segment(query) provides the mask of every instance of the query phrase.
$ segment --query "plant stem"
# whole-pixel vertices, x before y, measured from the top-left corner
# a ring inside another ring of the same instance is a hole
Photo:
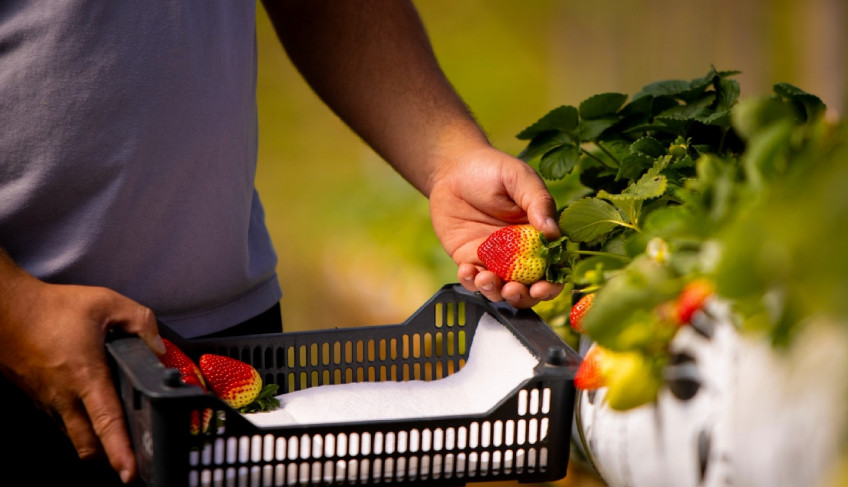
[[[615,167],[610,165],[605,161],[586,150],[581,147],[581,151],[587,156],[593,159],[599,163],[601,165],[606,168],[611,169],[615,169]]]
[[[572,251],[568,251],[568,253],[576,254],[581,255],[585,255],[604,256],[621,260],[626,262],[630,260],[630,258],[619,254],[615,254],[608,252],[599,251],[581,250],[576,250]]]
[[[594,142],[597,147],[609,157],[619,166],[621,165],[621,162],[610,152],[598,141],[594,141]]]
[[[722,154],[724,150],[724,147],[727,135],[730,129],[726,127],[722,130],[722,134],[721,139],[719,143],[718,154]]]
[[[628,223],[620,220],[605,220],[628,228],[629,228],[641,234],[641,230],[637,225]]]

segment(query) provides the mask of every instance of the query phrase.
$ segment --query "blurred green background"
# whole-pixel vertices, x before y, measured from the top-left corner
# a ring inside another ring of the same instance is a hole
[[[417,0],[418,7],[445,72],[497,147],[516,155],[524,146],[514,135],[557,105],[575,105],[592,94],[611,91],[633,94],[645,84],[663,79],[690,79],[704,75],[710,68],[741,70],[742,97],[769,93],[774,82],[786,81],[820,96],[836,114],[844,113],[848,94],[847,3],[842,0],[715,0],[711,1],[637,0]],[[345,326],[401,322],[443,284],[455,281],[455,268],[432,234],[426,201],[368,148],[319,101],[289,63],[261,7],[258,11],[260,151],[257,184],[280,259],[278,268],[284,290],[283,307],[285,328],[290,331]]]

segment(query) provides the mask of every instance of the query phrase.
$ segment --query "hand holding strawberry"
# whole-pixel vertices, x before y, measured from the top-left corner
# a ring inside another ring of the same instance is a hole
[[[493,302],[506,300],[517,308],[529,308],[544,300],[551,300],[560,293],[564,286],[544,281],[538,281],[528,286],[515,281],[505,282],[481,265],[477,253],[480,243],[494,231],[501,227],[528,222],[552,240],[559,237],[560,231],[556,221],[556,205],[544,182],[532,167],[521,160],[496,149],[484,142],[482,147],[458,147],[459,151],[445,169],[434,174],[429,191],[425,187],[423,192],[429,195],[431,220],[438,239],[457,266],[458,281],[467,290],[481,293]]]

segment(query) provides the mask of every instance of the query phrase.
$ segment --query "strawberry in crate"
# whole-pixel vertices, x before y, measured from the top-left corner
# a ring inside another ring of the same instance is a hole
[[[231,407],[242,413],[247,413],[267,411],[278,408],[280,404],[276,396],[278,386],[274,384],[264,385],[260,375],[254,367],[242,361],[221,355],[205,354],[200,357],[199,363],[200,369],[209,386],[212,393],[223,400]]]
[[[159,357],[160,362],[166,367],[178,370],[180,373],[182,382],[189,385],[200,387],[204,392],[208,392],[208,388],[199,368],[196,363],[171,341],[163,338],[167,352]],[[191,412],[190,427],[191,434],[207,433],[209,429],[213,412],[209,407],[202,410],[194,410]]]
[[[225,401],[228,405],[242,413],[266,411],[277,408],[280,402],[275,398],[278,386],[273,384],[263,386],[261,378],[255,368],[239,360],[217,355],[207,354],[200,357],[199,365],[170,340],[163,339],[167,352],[158,358],[164,366],[180,371],[182,383],[199,387],[205,392],[211,393]],[[208,433],[213,413],[211,408],[191,411],[190,430],[192,434]]]

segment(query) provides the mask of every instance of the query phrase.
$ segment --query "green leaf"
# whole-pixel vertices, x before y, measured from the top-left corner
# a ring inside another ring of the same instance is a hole
[[[627,99],[627,95],[619,93],[604,93],[592,96],[580,103],[579,108],[579,114],[582,119],[595,119],[614,114],[620,109]]]
[[[667,147],[663,143],[652,137],[646,136],[638,139],[631,144],[630,149],[632,152],[649,157],[653,159],[663,156],[667,153]]]
[[[714,67],[706,74],[706,75],[700,78],[696,78],[690,81],[688,91],[699,94],[706,90],[715,80],[718,75]]]
[[[525,149],[520,152],[517,157],[523,161],[528,162],[544,154],[557,147],[573,142],[572,137],[565,133],[553,131],[548,131],[537,135],[532,139]]]
[[[636,94],[633,98],[636,99],[646,96],[651,96],[655,97],[664,96],[668,96],[675,97],[690,90],[691,86],[690,82],[682,80],[667,80],[651,83],[644,86],[640,92]]]
[[[766,181],[774,180],[785,172],[787,164],[787,158],[786,154],[791,143],[790,138],[795,126],[790,120],[784,120],[773,124],[759,133],[749,143],[742,160],[746,175],[752,187],[759,190]]]
[[[580,159],[581,148],[573,144],[565,144],[550,151],[542,156],[539,167],[539,173],[544,179],[553,180],[558,180],[564,178],[574,167]]]
[[[777,98],[756,98],[742,101],[733,108],[731,112],[731,117],[732,123],[737,132],[744,138],[749,139],[770,125],[782,120],[789,120],[793,119],[795,115],[791,106]]]
[[[810,120],[823,114],[826,108],[826,106],[819,97],[808,93],[797,87],[788,83],[779,83],[774,85],[773,90],[781,98],[791,102],[796,105],[805,116],[804,120]]]
[[[660,123],[651,128],[655,130],[678,136],[685,136],[692,121],[693,120],[675,116],[656,116],[655,121]]]
[[[730,110],[737,102],[740,95],[741,89],[738,82],[734,80],[722,78],[719,82],[717,93],[718,93],[718,101],[715,109],[716,113]]]
[[[579,136],[582,141],[590,141],[599,137],[604,131],[613,126],[614,126],[618,119],[614,117],[604,117],[606,118],[590,119],[584,119],[580,120],[577,130]]]
[[[647,96],[635,97],[628,103],[622,107],[619,113],[624,116],[631,117],[642,115],[648,115],[652,113],[653,97],[645,95]]]
[[[637,182],[633,184],[623,191],[623,194],[643,200],[655,198],[663,195],[667,187],[667,180],[665,176],[660,174],[652,174],[648,172],[641,177]]]
[[[603,200],[589,197],[576,201],[563,210],[560,216],[559,225],[563,233],[571,240],[577,242],[588,242],[596,240],[604,236],[619,225],[625,224],[616,208]]]
[[[684,237],[684,238],[701,236],[704,233],[706,226],[703,218],[699,218],[690,207],[679,205],[674,206],[667,206],[659,208],[647,214],[644,221],[643,230],[646,236],[655,237],[659,237],[666,239],[677,237]]]
[[[626,179],[630,180],[638,178],[644,171],[652,166],[655,160],[651,157],[638,152],[634,152],[623,156],[621,166],[619,167],[618,178],[621,179]]]
[[[549,112],[532,125],[526,128],[516,136],[519,139],[524,140],[531,139],[544,132],[553,131],[569,132],[574,130],[578,124],[578,112],[576,108],[572,106],[561,106]]]
[[[590,312],[585,315],[583,326],[586,333],[603,346],[616,350],[625,350],[649,346],[653,343],[660,341],[660,337],[655,334],[654,321],[637,319],[643,312],[645,318],[653,315],[654,307],[676,295],[679,290],[679,285],[670,273],[668,268],[642,256],[630,263],[621,274],[612,279],[598,292]]]
[[[704,116],[709,115],[708,108],[715,100],[717,94],[709,92],[705,94],[701,97],[689,103],[677,106],[664,111],[658,116],[665,118],[672,118],[684,120],[693,120],[700,116]]]
[[[634,225],[638,222],[638,215],[641,210],[643,199],[636,196],[622,193],[623,194],[611,194],[606,191],[602,190],[598,192],[598,197],[610,201],[619,209],[621,213],[625,215],[628,223]]]

